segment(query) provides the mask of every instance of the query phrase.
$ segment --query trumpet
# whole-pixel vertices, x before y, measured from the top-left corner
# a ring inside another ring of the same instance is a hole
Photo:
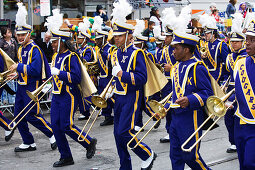
[[[136,148],[144,139],[155,126],[161,119],[165,117],[169,109],[167,110],[164,109],[165,104],[169,101],[172,96],[173,92],[172,92],[163,99],[160,102],[153,100],[150,101],[149,104],[153,111],[155,112],[148,120],[144,125],[133,137],[127,144],[127,148],[131,149],[131,150]],[[140,133],[147,125],[158,113],[160,117],[148,131],[136,144],[134,147],[131,147],[130,145],[137,137]]]
[[[38,99],[39,94],[41,93],[44,87],[47,83],[51,81],[52,77],[51,77],[48,79],[40,86],[35,90],[33,92],[27,91],[26,90],[27,95],[31,98],[31,100],[20,112],[8,125],[8,128],[11,130],[15,129],[20,122],[21,121],[25,118],[25,116],[29,113],[32,108],[36,106],[36,105],[47,93],[51,88],[47,90],[47,92],[46,92]],[[27,111],[18,121],[15,125],[14,124],[12,128],[11,126],[20,116],[28,107],[33,102],[35,102]]]
[[[192,150],[202,139],[213,127],[220,119],[222,117],[226,114],[227,110],[230,109],[231,106],[227,108],[226,109],[225,103],[230,96],[235,92],[235,89],[232,89],[231,91],[226,94],[226,95],[220,98],[216,96],[211,96],[207,99],[206,104],[206,106],[210,115],[208,117],[198,128],[186,141],[182,144],[181,149],[186,152],[191,152]],[[198,132],[211,118],[214,118],[215,120],[214,122],[192,146],[188,148],[185,148],[185,147],[190,141]],[[236,101],[234,100],[231,105]]]
[[[108,97],[106,95],[109,90],[111,94],[114,89],[114,85],[113,87],[112,83],[114,79],[114,75],[110,80],[101,94],[97,96],[98,95],[92,96],[92,98],[91,99],[93,104],[96,106],[92,112],[90,116],[84,126],[78,137],[78,141],[82,142],[83,141],[84,141],[94,125],[95,122],[98,117],[98,116],[102,109],[107,107],[107,101]],[[82,133],[84,132],[89,122],[97,109],[98,108],[100,108],[96,116],[92,122],[85,136],[83,137],[82,138]]]
[[[206,55],[207,52],[206,47],[201,47],[200,50],[201,55],[204,55],[202,56]]]

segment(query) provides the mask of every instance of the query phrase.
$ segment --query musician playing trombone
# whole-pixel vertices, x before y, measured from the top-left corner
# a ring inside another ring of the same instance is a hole
[[[95,154],[97,139],[88,136],[82,141],[78,141],[78,137],[82,131],[78,127],[74,125],[74,114],[79,101],[81,97],[81,93],[78,87],[82,80],[81,65],[82,64],[70,41],[70,32],[59,31],[60,26],[59,24],[59,29],[55,24],[56,21],[64,19],[57,16],[61,16],[58,9],[53,10],[53,14],[57,14],[58,15],[53,15],[51,19],[48,19],[46,24],[48,28],[52,35],[52,45],[54,53],[52,59],[51,74],[53,78],[53,94],[51,106],[51,119],[53,132],[56,138],[58,149],[60,153],[60,159],[53,164],[53,167],[60,167],[74,164],[72,155],[66,136],[66,134],[74,140],[83,146],[87,151],[86,155],[87,159],[91,159]],[[83,133],[81,137],[83,137],[87,134]]]
[[[247,56],[247,54],[245,46],[245,34],[242,33],[242,24],[241,24],[243,19],[242,14],[236,12],[233,16],[234,18],[232,22],[232,31],[230,35],[230,44],[232,52],[227,56],[226,63],[226,70],[229,72],[230,78],[226,92],[230,92],[234,87],[235,82],[234,81],[233,73],[236,62],[240,59]],[[234,138],[234,114],[236,110],[236,106],[234,109],[233,107],[227,111],[225,116],[224,118],[226,127],[228,131],[229,143],[230,141],[231,146],[227,149],[226,153],[231,153],[236,152],[236,148]],[[230,103],[234,101],[235,97],[234,93],[228,100],[228,102],[226,102],[227,106],[228,107]]]
[[[16,17],[16,31],[18,43],[21,45],[18,50],[18,56],[19,62],[18,64],[14,64],[9,68],[12,72],[16,71],[18,74],[18,83],[15,101],[14,116],[16,117],[31,100],[25,91],[34,91],[42,83],[42,79],[48,78],[46,77],[50,75],[50,69],[47,60],[45,56],[41,50],[34,42],[30,37],[31,36],[32,26],[26,24],[26,10],[22,3],[18,3],[19,8]],[[17,126],[22,138],[23,142],[21,145],[15,148],[14,152],[32,151],[36,150],[36,144],[34,143],[34,139],[28,128],[28,122],[30,123],[42,132],[49,138],[51,145],[52,150],[55,150],[57,148],[55,139],[52,130],[50,123],[46,121],[43,117],[39,112],[39,101],[36,107],[32,108],[30,112],[20,122]],[[14,73],[9,77],[16,76],[16,73]],[[28,108],[24,111],[28,110]]]
[[[239,59],[237,62],[234,69],[235,89],[235,93],[238,104],[238,107],[236,112],[234,129],[235,133],[235,139],[240,167],[240,170],[251,170],[255,169],[255,109],[255,104],[254,100],[255,98],[254,94],[255,80],[254,76],[255,60],[254,56],[255,54],[255,23],[253,17],[246,32],[246,50],[249,56]]]
[[[199,39],[198,37],[185,33],[185,30],[181,30],[174,32],[173,40],[171,44],[174,47],[173,54],[176,60],[178,61],[176,65],[174,65],[171,72],[172,86],[173,95],[172,98],[172,104],[167,104],[166,108],[172,107],[177,104],[181,107],[175,109],[171,109],[170,111],[172,118],[169,130],[170,140],[170,157],[172,165],[172,170],[179,170],[184,169],[185,163],[192,169],[209,169],[203,160],[199,153],[200,144],[197,144],[195,148],[190,152],[186,152],[182,151],[181,146],[189,137],[200,125],[203,121],[203,107],[206,101],[209,96],[213,95],[213,91],[211,85],[209,73],[205,65],[194,56],[195,47]],[[192,145],[201,135],[202,131],[200,130],[188,145]]]

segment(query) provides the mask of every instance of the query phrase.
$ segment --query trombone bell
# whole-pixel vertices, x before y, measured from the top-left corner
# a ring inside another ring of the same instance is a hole
[[[106,108],[107,106],[107,101],[103,98],[99,96],[92,96],[91,100],[93,104],[100,108]]]
[[[26,92],[29,97],[35,102],[39,101],[38,100],[37,96],[38,97],[39,96],[35,95],[37,92],[36,90],[32,92],[31,92],[27,90]]]
[[[214,115],[220,117],[224,116],[226,112],[225,102],[222,101],[219,97],[215,96],[212,96],[208,98],[206,102],[207,109],[209,110],[209,113]]]
[[[150,106],[154,112],[159,114],[161,117],[165,117],[166,115],[167,114],[163,104],[158,102],[159,101],[153,100],[152,99],[149,103]]]

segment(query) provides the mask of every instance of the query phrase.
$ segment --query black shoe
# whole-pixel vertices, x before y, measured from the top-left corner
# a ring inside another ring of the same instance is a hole
[[[14,133],[15,129],[13,129],[9,135],[5,136],[5,141],[8,142],[12,137]]]
[[[100,126],[114,125],[112,124],[114,124],[113,119],[109,117],[105,117],[105,119],[101,124],[100,122]]]
[[[95,154],[96,149],[97,139],[96,138],[92,138],[92,139],[88,147],[87,149],[86,147],[87,151],[86,155],[87,159],[91,159]]]
[[[144,168],[141,168],[141,170],[151,170],[154,162],[157,157],[157,155],[158,154],[154,153],[153,159],[148,167]]]
[[[61,167],[69,165],[73,165],[74,163],[73,158],[67,158],[65,159],[61,159],[53,164],[53,167]]]
[[[160,143],[169,143],[170,141],[170,140],[165,138],[161,138],[160,141]]]
[[[89,116],[85,116],[81,115],[83,116],[78,117],[78,120],[88,120],[89,118]]]
[[[161,122],[161,120],[159,120],[154,127],[154,129],[156,129],[160,126]]]
[[[14,150],[14,152],[22,152],[31,151],[35,151],[36,149],[36,147],[28,146],[30,147],[23,149],[25,148],[16,147]]]
[[[236,149],[228,148],[226,152],[229,153],[234,153],[238,151]]]
[[[57,145],[55,141],[54,143],[51,144],[51,149],[53,150],[57,149]]]

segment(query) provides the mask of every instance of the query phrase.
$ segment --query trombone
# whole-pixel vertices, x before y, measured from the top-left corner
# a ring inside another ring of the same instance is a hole
[[[114,85],[113,87],[112,83],[114,79],[114,76],[112,76],[112,77],[101,94],[99,95],[92,96],[91,101],[92,99],[92,103],[96,106],[92,112],[90,116],[84,126],[78,137],[78,141],[80,142],[84,141],[91,130],[95,122],[98,117],[98,116],[102,109],[107,107],[107,101],[108,97],[106,95],[108,91],[109,91],[111,94],[114,89]],[[97,109],[97,108],[101,108],[100,109],[96,115],[96,116],[92,122],[85,136],[83,138],[82,135],[89,122]],[[109,90],[110,88],[110,92]]]
[[[206,106],[210,115],[208,117],[198,128],[186,141],[182,144],[181,149],[186,152],[191,152],[192,150],[202,139],[213,127],[220,119],[222,117],[226,114],[227,111],[235,101],[235,99],[228,108],[226,108],[225,103],[230,96],[235,92],[235,89],[233,89],[224,96],[220,98],[216,96],[211,96],[207,99],[206,104]],[[187,148],[184,147],[190,142],[190,141],[198,132],[209,120],[211,118],[217,119],[214,122],[203,134],[191,147]]]
[[[8,76],[11,72],[12,71],[8,70],[7,71],[0,73],[0,83],[2,83],[0,87],[1,88],[7,84],[9,82],[13,80],[17,77],[17,75],[9,79],[5,77]]]
[[[131,150],[136,148],[144,139],[155,126],[161,119],[165,117],[167,113],[170,108],[170,106],[168,110],[167,109],[166,111],[164,107],[167,102],[168,104],[168,102],[172,96],[173,92],[172,92],[163,99],[159,102],[155,100],[151,100],[149,103],[150,106],[155,113],[153,114],[143,126],[133,137],[127,144],[127,148],[131,149]],[[160,117],[153,125],[143,137],[138,141],[134,147],[131,147],[130,145],[136,138],[139,134],[147,125],[158,113]]]
[[[32,92],[28,91],[28,90],[26,91],[27,95],[31,98],[31,100],[20,112],[8,125],[8,128],[11,130],[15,129],[22,119],[24,119],[25,116],[29,113],[32,108],[36,106],[36,105],[47,93],[48,92],[49,92],[51,88],[49,89],[38,99],[39,94],[43,91],[42,90],[46,84],[50,81],[51,81],[52,77],[51,77],[47,79],[42,85]],[[20,116],[28,107],[32,102],[35,102],[27,111],[18,121],[18,122],[11,127],[11,126]]]

